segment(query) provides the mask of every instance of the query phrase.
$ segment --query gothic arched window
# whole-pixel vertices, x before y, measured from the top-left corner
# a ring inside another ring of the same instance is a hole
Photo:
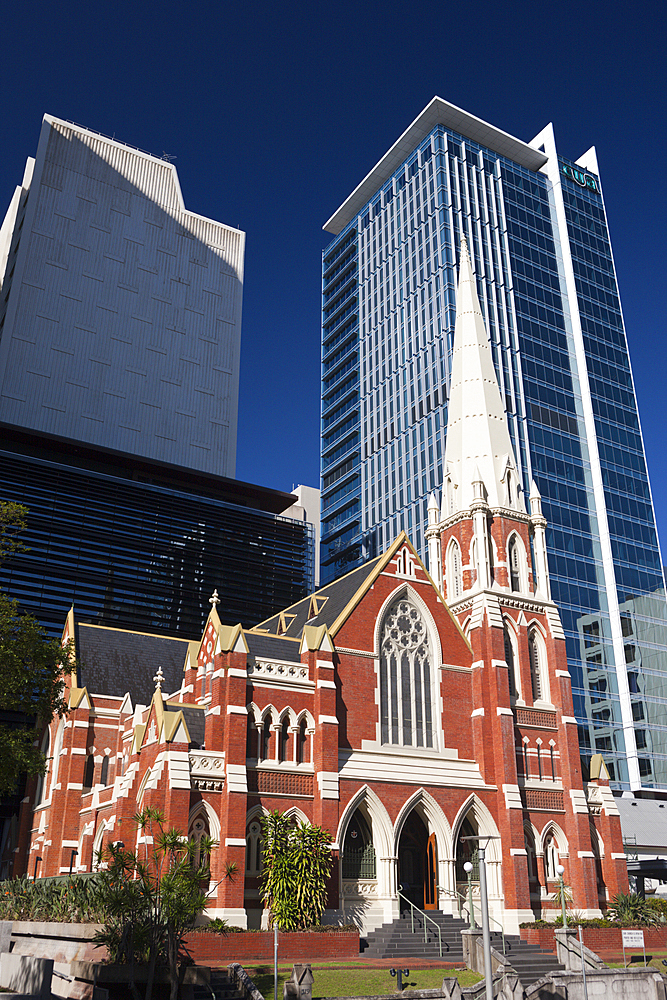
[[[434,731],[432,705],[432,689],[433,685],[431,659],[427,629],[419,609],[405,595],[394,602],[386,612],[381,638],[380,678],[381,720],[381,739],[384,744],[436,748],[437,741]]]
[[[110,756],[105,755],[102,761],[100,780],[101,784],[106,787],[108,783],[109,757]]]
[[[201,809],[191,822],[188,834],[188,838],[193,846],[192,865],[197,868],[202,864],[208,862],[208,855],[202,855],[201,846],[202,838],[209,838],[209,831],[208,820],[205,812]]]

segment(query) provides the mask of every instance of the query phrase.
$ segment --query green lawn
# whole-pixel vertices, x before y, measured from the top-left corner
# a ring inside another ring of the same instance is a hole
[[[337,963],[323,964],[314,968],[313,998],[355,996],[365,996],[390,993],[396,991],[396,979],[390,975],[389,968],[341,967]],[[440,987],[444,976],[457,976],[461,986],[470,986],[483,978],[469,970],[458,971],[431,968],[416,970],[403,980],[406,989],[427,989]],[[274,994],[273,967],[266,965],[245,968],[247,972],[266,1000],[273,1000]],[[284,983],[291,975],[291,965],[278,968],[278,998],[282,1000]]]
[[[667,974],[667,969],[663,964],[663,959],[667,959],[667,951],[652,949],[646,951],[646,961],[648,965],[659,971],[663,974]],[[644,962],[644,958],[643,953],[638,953],[635,949],[627,951],[626,956],[627,967],[632,967],[643,966]],[[624,968],[621,955],[618,961],[609,961],[605,959],[607,965],[612,968]],[[630,960],[632,956],[632,963]]]

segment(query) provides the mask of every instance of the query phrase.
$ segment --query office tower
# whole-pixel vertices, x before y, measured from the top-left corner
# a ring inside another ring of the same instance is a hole
[[[613,782],[625,788],[667,787],[667,613],[658,541],[599,172],[594,147],[574,161],[558,153],[551,125],[528,144],[435,97],[323,227],[336,237],[323,253],[322,456],[322,583],[374,556],[404,528],[424,557],[428,495],[443,488],[445,433],[454,330],[456,277],[462,236],[467,240],[522,489],[528,497],[533,478],[538,486],[549,527],[547,538],[552,594],[563,618],[582,755],[604,753]]]
[[[50,440],[41,441],[33,435],[6,430],[0,449],[2,495],[23,502],[30,511],[22,537],[28,549],[0,566],[0,587],[37,618],[57,638],[72,604],[79,621],[183,637],[197,636],[214,588],[220,596],[219,615],[226,624],[255,623],[304,596],[314,585],[314,529],[300,510],[287,513],[297,500],[294,494],[135,458]]]
[[[235,475],[241,317],[245,233],[185,210],[175,165],[49,115],[43,121],[36,158],[29,160],[0,231],[0,424],[228,477]]]
[[[221,597],[220,615],[226,622],[252,624],[304,595],[313,585],[313,530],[308,523],[281,516],[297,499],[292,495],[235,481],[240,339],[245,233],[185,210],[175,165],[85,129],[46,115],[35,160],[29,160],[0,231],[0,496],[28,505],[27,552],[18,555],[0,569],[0,584],[56,636],[72,603],[80,621],[178,635],[197,635],[213,588]]]

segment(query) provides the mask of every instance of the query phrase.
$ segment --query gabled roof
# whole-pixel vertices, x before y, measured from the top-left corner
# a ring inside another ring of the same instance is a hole
[[[302,638],[306,625],[315,629],[325,626],[333,638],[359,602],[388,564],[404,546],[408,546],[436,590],[435,586],[406,533],[402,531],[391,546],[380,556],[375,558],[267,620],[245,634],[250,650],[254,651],[253,645],[258,637],[266,638],[270,635],[274,643],[280,642],[285,649],[298,646],[293,640]],[[300,659],[297,655],[281,658]],[[280,635],[281,629],[285,629],[284,635]],[[268,655],[279,656],[277,652]]]
[[[81,623],[75,625],[76,651],[79,663],[78,676],[78,686],[87,688],[91,695],[107,695],[120,697],[129,692],[133,705],[141,704],[150,705],[155,688],[153,678],[159,665],[163,668],[165,692],[173,692],[179,689],[183,681],[183,666],[188,648],[188,640]]]
[[[264,621],[246,634],[249,645],[253,641],[252,636],[257,633],[266,632],[275,636],[280,634],[280,629],[286,625],[285,638],[292,639],[300,639],[305,625],[326,625],[333,634],[332,629],[346,609],[356,603],[355,598],[363,592],[379,572],[378,567],[386,565],[389,557],[387,552],[355,569],[276,615]],[[320,609],[318,614],[310,618],[311,603],[314,596]],[[388,551],[392,552],[397,543]]]

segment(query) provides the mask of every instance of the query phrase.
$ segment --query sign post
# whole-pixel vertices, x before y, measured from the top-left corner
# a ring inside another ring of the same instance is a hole
[[[625,949],[628,948],[642,948],[644,957],[644,964],[646,967],[646,957],[644,935],[643,930],[628,930],[622,929],[622,940],[624,964],[627,968]]]

